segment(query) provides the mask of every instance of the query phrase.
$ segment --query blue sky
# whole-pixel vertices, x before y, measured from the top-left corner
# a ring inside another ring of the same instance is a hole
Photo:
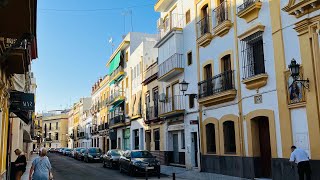
[[[77,101],[81,97],[90,96],[91,88],[98,78],[106,74],[107,70],[105,65],[111,53],[111,47],[107,40],[112,37],[116,45],[120,43],[122,35],[131,31],[130,15],[126,16],[126,23],[125,23],[123,14],[132,10],[133,27],[133,31],[137,32],[156,33],[156,21],[159,15],[153,9],[153,5],[156,1],[134,0],[64,0],[44,1],[38,1],[38,21],[37,28],[38,54],[39,58],[32,63],[32,70],[35,75],[37,81],[36,108],[37,112],[56,109],[62,109]],[[124,32],[124,23],[126,26],[126,30]]]

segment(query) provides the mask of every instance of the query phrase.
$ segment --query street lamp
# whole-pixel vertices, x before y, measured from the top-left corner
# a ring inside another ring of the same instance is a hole
[[[184,80],[183,81],[179,83],[179,87],[180,91],[182,91],[185,96],[189,96],[193,97],[197,99],[197,94],[184,94],[186,90],[187,91],[189,83]]]
[[[300,64],[298,64],[294,58],[291,61],[290,65],[287,67],[289,68],[291,73],[291,77],[293,78],[293,81],[291,85],[290,84],[290,88],[294,83],[299,82],[304,88],[309,89],[309,79],[307,78],[306,80],[300,79],[299,80],[300,74]]]

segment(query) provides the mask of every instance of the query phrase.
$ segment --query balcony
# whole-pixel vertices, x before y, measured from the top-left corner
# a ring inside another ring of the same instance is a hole
[[[236,96],[236,92],[234,82],[234,71],[227,71],[225,72],[217,75],[207,80],[198,83],[199,92],[198,96],[199,98],[198,103],[205,106],[210,106],[234,100]]]
[[[215,36],[219,36],[221,37],[228,33],[230,29],[232,26],[229,15],[229,10],[228,1],[225,0],[215,9],[212,11],[213,19],[213,35]]]
[[[153,121],[159,120],[159,110],[158,106],[149,106],[151,107],[147,107],[146,110],[146,121],[145,121],[147,124]]]
[[[244,0],[244,3],[237,8],[238,10],[238,17],[245,19],[247,23],[248,23],[252,21],[257,18],[258,18],[259,12],[261,8],[262,4],[263,3],[259,1],[261,0]]]
[[[98,128],[95,126],[93,129],[92,127],[91,134],[94,135],[98,134]]]
[[[110,127],[113,127],[119,125],[123,125],[123,124],[125,121],[125,116],[123,115],[117,115],[111,118],[110,119]]]
[[[164,102],[160,102],[159,105],[160,107],[159,112],[159,116],[162,117],[166,118],[167,117],[178,116],[184,114],[185,110],[186,103],[184,95],[176,95],[172,97],[167,97]]]
[[[211,20],[210,16],[205,16],[207,17],[203,17],[200,21],[198,21],[196,25],[197,27],[197,44],[198,44],[203,47],[205,47],[210,44],[213,37],[210,30],[210,20]]]
[[[154,10],[157,12],[163,12],[167,10],[170,5],[175,1],[173,0],[158,0],[154,7]]]
[[[173,55],[165,61],[159,65],[158,78],[159,81],[166,81],[178,75],[179,74],[184,72],[184,67],[183,54],[179,54],[177,53]]]
[[[48,137],[44,139],[46,140],[44,141],[48,142],[52,142],[52,141],[51,137]]]
[[[161,18],[159,19],[157,24],[158,24],[159,37],[159,41],[157,44],[162,43],[160,42],[164,39],[168,39],[166,38],[171,36],[169,35],[173,35],[173,32],[176,31],[182,32],[183,28],[185,25],[185,19],[184,15],[180,14],[172,14],[164,19]]]
[[[125,94],[123,92],[115,91],[115,93],[111,94],[108,99],[108,105],[113,105],[121,101],[124,101],[125,99]]]
[[[157,79],[158,75],[158,63],[156,63],[158,62],[154,63],[145,70],[143,74],[143,80],[142,84],[145,85],[149,84],[151,82],[156,79]]]
[[[120,66],[110,74],[110,78],[109,82],[111,82],[108,84],[112,84],[118,81],[120,81],[125,74],[124,70],[122,66]]]
[[[84,139],[85,137],[85,133],[84,132],[80,132],[78,135],[78,139]]]

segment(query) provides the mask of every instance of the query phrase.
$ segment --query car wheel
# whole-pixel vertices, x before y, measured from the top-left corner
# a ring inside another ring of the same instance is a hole
[[[103,167],[106,168],[106,164],[104,160],[103,161]]]
[[[131,167],[129,173],[130,176],[132,177],[136,176],[135,175],[134,172],[135,174],[134,167]]]
[[[109,166],[112,170],[113,169],[113,165],[111,161],[109,161]]]
[[[121,163],[120,165],[119,163],[119,170],[121,174],[122,172]]]

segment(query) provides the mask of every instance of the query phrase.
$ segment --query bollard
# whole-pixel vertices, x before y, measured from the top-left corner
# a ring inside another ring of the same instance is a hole
[[[175,180],[175,173],[172,174],[173,180]]]
[[[145,171],[146,171],[145,174],[145,179],[148,180],[148,170],[146,166]]]

